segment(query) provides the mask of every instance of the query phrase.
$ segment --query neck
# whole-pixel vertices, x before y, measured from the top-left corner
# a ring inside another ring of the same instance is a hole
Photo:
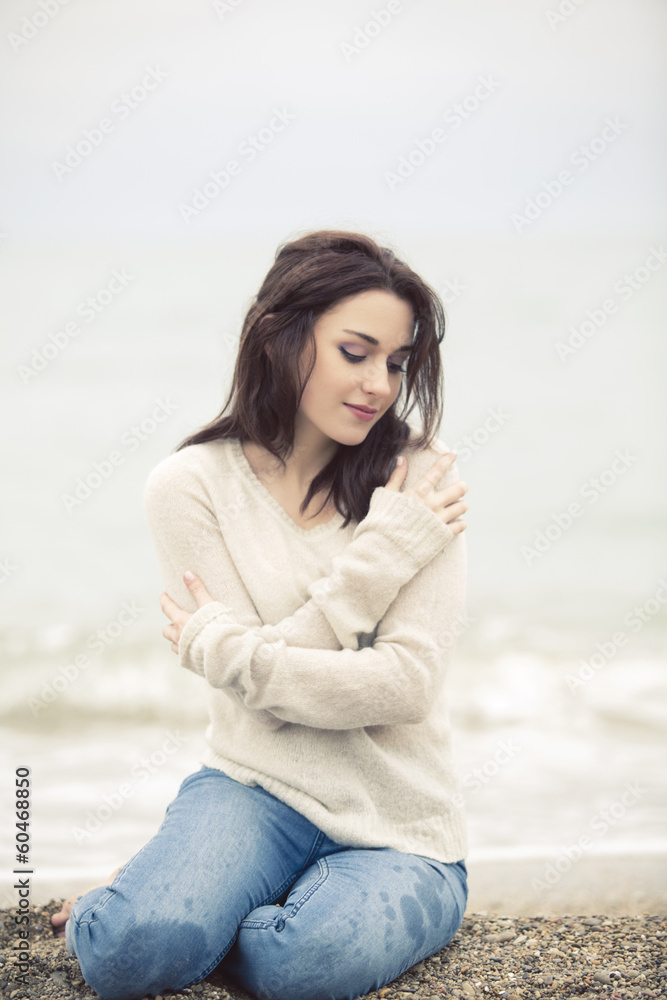
[[[285,467],[268,451],[254,442],[245,442],[243,448],[245,455],[256,474],[262,478],[279,481],[302,495],[306,494],[311,482],[331,460],[339,447],[339,443],[320,435],[318,442],[304,440],[304,436],[295,435],[294,445],[291,454],[285,457]]]

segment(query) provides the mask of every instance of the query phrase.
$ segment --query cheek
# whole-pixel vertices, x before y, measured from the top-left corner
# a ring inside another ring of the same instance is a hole
[[[350,372],[335,363],[335,358],[332,363],[319,365],[315,368],[304,391],[304,400],[315,403],[327,401],[334,402],[340,397],[344,398],[349,393],[352,380]]]
[[[396,400],[400,393],[402,385],[402,381],[397,377],[391,381],[392,390],[390,396],[388,397],[387,406],[391,406]]]
[[[336,395],[336,387],[331,378],[323,378],[321,373],[314,372],[304,390],[302,398],[302,404],[313,414],[331,404],[332,400]]]

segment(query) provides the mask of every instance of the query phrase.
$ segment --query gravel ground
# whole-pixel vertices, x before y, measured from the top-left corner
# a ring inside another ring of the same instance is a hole
[[[667,918],[645,914],[631,917],[571,916],[506,917],[473,912],[467,914],[457,935],[444,950],[409,970],[391,984],[367,996],[384,1000],[412,997],[421,1000],[446,997],[561,998],[667,998]],[[13,910],[0,910],[0,996],[12,1000],[27,998],[94,1000],[98,995],[83,982],[76,959],[67,953],[64,939],[53,937],[49,916],[61,908],[62,900],[52,900],[44,906],[31,907],[30,969],[27,988],[17,980],[12,948],[17,939]],[[163,999],[182,997],[224,1000],[248,1000],[248,995],[226,983],[216,971],[199,985],[176,992],[166,991]]]

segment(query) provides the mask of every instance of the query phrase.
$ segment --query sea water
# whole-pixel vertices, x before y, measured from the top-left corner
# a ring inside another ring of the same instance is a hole
[[[447,673],[454,745],[468,819],[472,858],[555,857],[587,837],[592,852],[665,851],[664,737],[667,720],[664,399],[659,371],[664,370],[663,301],[659,275],[623,298],[623,277],[642,265],[656,242],[651,233],[613,240],[507,242],[415,240],[411,261],[446,299],[448,329],[442,348],[446,401],[439,438],[459,451],[459,474],[469,485],[467,615]],[[182,778],[199,766],[206,722],[202,679],[183,672],[160,632],[165,622],[157,601],[162,586],[142,506],[142,487],[150,470],[188,434],[219,412],[229,386],[242,319],[273,255],[249,237],[220,244],[126,242],[89,247],[11,247],[1,284],[7,342],[2,391],[5,413],[2,539],[1,712],[6,750],[2,795],[4,829],[12,831],[13,777],[17,767],[31,768],[31,856],[35,899],[67,894],[107,875],[153,836]],[[619,308],[602,322],[598,309],[611,295]],[[571,341],[581,345],[561,358],[557,346]],[[9,871],[2,885],[14,902]]]

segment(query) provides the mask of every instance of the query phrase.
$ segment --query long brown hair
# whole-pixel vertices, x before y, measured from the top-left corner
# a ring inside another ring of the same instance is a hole
[[[320,316],[346,298],[371,289],[390,291],[411,305],[415,324],[413,344],[398,397],[358,446],[340,446],[330,462],[313,479],[300,508],[302,514],[314,496],[327,489],[319,514],[331,497],[344,520],[343,526],[366,517],[373,489],[386,483],[398,453],[407,447],[422,448],[432,443],[442,418],[442,372],[439,348],[445,333],[445,313],[438,294],[388,248],[380,246],[368,236],[352,232],[320,230],[282,244],[244,320],[231,388],[223,409],[216,418],[179,444],[176,451],[189,445],[227,438],[256,442],[283,463],[293,450],[295,421],[303,390],[315,363],[314,325]],[[417,405],[423,430],[408,443],[411,428],[405,420]],[[300,382],[298,361],[309,342],[313,348],[311,363]]]

